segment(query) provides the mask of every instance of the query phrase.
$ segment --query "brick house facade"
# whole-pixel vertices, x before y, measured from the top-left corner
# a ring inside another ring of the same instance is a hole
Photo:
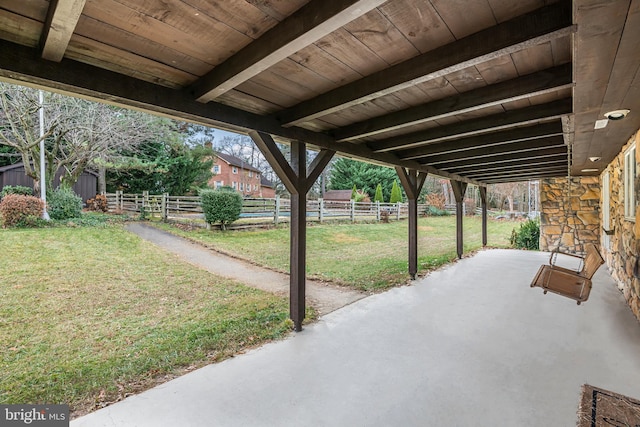
[[[241,159],[224,153],[217,153],[212,170],[214,176],[209,180],[208,185],[213,188],[218,188],[222,186],[228,186],[233,188],[245,197],[269,197],[263,195],[263,188],[261,182],[261,172],[256,168],[248,164]]]

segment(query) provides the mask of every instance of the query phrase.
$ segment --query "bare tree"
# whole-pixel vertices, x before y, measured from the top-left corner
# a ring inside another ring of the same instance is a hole
[[[21,154],[26,174],[39,184],[40,180],[40,171],[35,165],[39,163],[40,150],[39,146],[41,139],[45,140],[45,156],[47,161],[46,180],[47,188],[52,188],[54,175],[59,169],[63,170],[61,185],[72,186],[87,167],[104,170],[110,163],[117,161],[123,149],[133,153],[136,147],[147,140],[161,136],[164,131],[163,127],[158,125],[162,121],[147,114],[52,93],[45,93],[44,111],[45,133],[41,138],[39,132],[38,111],[40,107],[37,90],[0,82],[0,144],[12,147]]]

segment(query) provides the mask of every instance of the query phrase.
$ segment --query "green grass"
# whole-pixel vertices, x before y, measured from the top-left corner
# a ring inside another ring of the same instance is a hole
[[[352,223],[310,224],[307,230],[307,276],[342,284],[366,291],[372,291],[389,288],[407,280],[407,221],[394,222],[388,223]],[[210,247],[276,270],[289,272],[289,227],[284,227],[246,231],[209,231],[198,228],[186,231],[169,225],[158,225],[166,229],[204,244]],[[423,273],[450,261],[456,257],[455,216],[419,218],[418,239],[419,270]],[[504,221],[488,221],[489,246],[508,247],[511,232],[520,222]],[[481,248],[481,220],[477,217],[464,218],[464,241],[465,253]]]
[[[291,330],[286,300],[215,276],[184,263],[125,231],[119,226],[105,226],[101,228],[89,227],[0,230],[2,257],[0,264],[0,364],[0,403],[69,403],[75,416],[149,387],[166,378],[229,356],[243,349],[284,335]]]

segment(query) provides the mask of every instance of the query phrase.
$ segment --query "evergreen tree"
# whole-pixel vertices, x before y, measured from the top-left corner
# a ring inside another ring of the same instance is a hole
[[[395,170],[390,168],[371,164],[344,158],[338,158],[334,163],[331,171],[329,188],[335,190],[342,190],[351,189],[354,185],[369,195],[373,201],[377,184],[380,183],[382,187],[383,197],[386,201],[389,199],[393,182],[397,177]]]
[[[357,188],[356,184],[354,184],[352,189],[351,198],[355,200],[357,196]]]
[[[401,190],[397,183],[398,182],[394,180],[391,192],[390,203],[393,203],[402,202],[403,198]]]
[[[377,202],[384,203],[384,200],[382,192],[382,187],[380,183],[379,183],[376,188],[375,196],[374,198],[374,202]]]

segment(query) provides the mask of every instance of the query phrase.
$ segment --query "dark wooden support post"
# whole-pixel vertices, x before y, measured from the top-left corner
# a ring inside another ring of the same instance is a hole
[[[452,180],[451,183],[454,195],[456,202],[456,232],[457,252],[458,258],[462,258],[463,252],[463,218],[464,214],[463,209],[464,196],[467,186],[467,182],[456,181]]]
[[[484,248],[487,244],[487,188],[482,185],[479,189],[481,202],[482,218],[482,244]]]
[[[270,135],[259,132],[253,131],[248,134],[261,151],[291,195],[290,253],[290,316],[294,323],[296,331],[302,331],[302,323],[305,317],[306,259],[306,194],[334,155],[335,151],[325,150],[320,151],[307,170],[306,157],[306,143],[296,141],[291,143],[291,160],[289,164]]]
[[[411,278],[415,280],[418,269],[417,242],[417,216],[417,199],[427,176],[425,172],[418,172],[415,170],[407,170],[401,167],[396,167],[396,171],[402,184],[408,199],[408,267]]]

